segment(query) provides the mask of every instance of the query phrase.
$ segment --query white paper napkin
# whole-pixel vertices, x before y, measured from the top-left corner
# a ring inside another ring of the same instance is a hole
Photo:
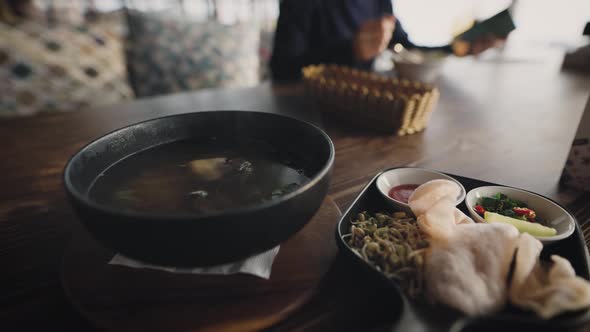
[[[174,273],[199,274],[210,274],[227,275],[239,273],[251,274],[265,279],[269,279],[273,262],[279,251],[280,246],[276,246],[268,251],[255,255],[240,261],[216,266],[208,267],[184,268],[160,266],[142,262],[126,257],[120,254],[115,255],[108,264],[124,266],[134,268],[145,268],[159,270]]]

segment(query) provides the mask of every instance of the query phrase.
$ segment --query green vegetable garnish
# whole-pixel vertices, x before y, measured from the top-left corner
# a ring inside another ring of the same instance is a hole
[[[297,183],[290,183],[285,186],[281,188],[274,190],[271,194],[272,198],[276,198],[287,194],[292,192],[298,189],[300,185]]]
[[[502,193],[497,193],[490,197],[481,197],[477,205],[484,209],[482,212],[478,212],[481,216],[485,211],[499,214],[508,217],[525,221],[539,221],[536,219],[536,214],[532,210],[528,208],[527,204],[519,200],[513,199]]]
[[[122,190],[115,192],[115,196],[116,200],[123,201],[133,202],[137,201],[137,198],[134,191],[132,190]]]

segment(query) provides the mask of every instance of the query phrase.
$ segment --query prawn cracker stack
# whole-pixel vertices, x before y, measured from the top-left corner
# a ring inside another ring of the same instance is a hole
[[[381,76],[373,73],[336,65],[311,65],[302,69],[304,83],[307,93],[316,99],[320,104],[328,106],[325,110],[335,113],[348,122],[374,130],[386,132],[393,132],[399,135],[411,134],[422,131],[427,125],[431,114],[439,98],[439,90],[430,84]]]

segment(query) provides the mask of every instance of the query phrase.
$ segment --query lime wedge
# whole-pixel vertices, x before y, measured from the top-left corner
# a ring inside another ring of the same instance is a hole
[[[546,237],[556,235],[557,231],[553,228],[544,226],[540,224],[526,221],[505,216],[495,213],[486,211],[484,214],[484,221],[491,223],[498,222],[510,224],[514,226],[522,233],[526,232],[533,236]]]

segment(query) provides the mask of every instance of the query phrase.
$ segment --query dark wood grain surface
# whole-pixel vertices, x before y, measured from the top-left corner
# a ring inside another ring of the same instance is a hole
[[[65,114],[48,114],[31,118],[0,121],[0,264],[0,326],[17,326],[20,331],[35,328],[86,330],[91,326],[80,318],[64,298],[59,282],[59,268],[64,249],[70,238],[80,232],[81,228],[67,202],[62,187],[61,172],[69,156],[92,139],[122,126],[162,115],[208,109],[243,109],[286,113],[322,123],[336,145],[336,160],[330,194],[343,211],[374,174],[383,168],[404,165],[419,166],[524,188],[548,195],[572,207],[583,224],[588,218],[588,195],[580,197],[577,192],[558,189],[558,179],[590,90],[589,77],[561,72],[557,61],[516,62],[463,60],[449,61],[439,82],[441,98],[427,130],[419,134],[401,137],[374,134],[369,131],[352,129],[319,116],[319,110],[295,87],[273,87],[268,84],[249,89],[213,90],[147,99],[102,109]],[[387,301],[378,285],[364,284],[361,276],[337,259],[321,283],[318,294],[301,310],[273,329],[282,331],[306,328],[315,330],[369,328],[387,321],[387,305],[375,306],[377,302]]]

